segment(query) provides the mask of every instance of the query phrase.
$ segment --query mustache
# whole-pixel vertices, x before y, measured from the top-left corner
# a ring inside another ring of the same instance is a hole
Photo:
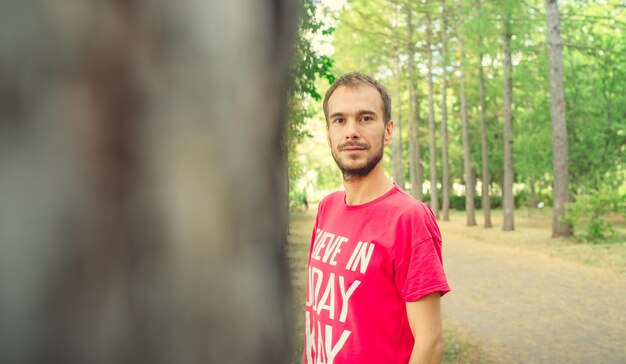
[[[338,150],[342,151],[347,148],[352,148],[354,147],[364,149],[369,149],[369,144],[360,142],[346,142],[346,143],[338,145]]]

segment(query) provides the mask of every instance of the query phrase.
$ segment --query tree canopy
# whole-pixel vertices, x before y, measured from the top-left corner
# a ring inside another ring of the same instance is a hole
[[[432,185],[442,189],[441,122],[443,114],[447,114],[448,145],[451,198],[463,194],[467,186],[465,181],[462,135],[461,74],[464,78],[471,168],[479,186],[483,183],[488,184],[492,198],[491,205],[499,206],[505,185],[504,124],[506,112],[504,87],[505,69],[504,35],[509,34],[511,67],[511,133],[510,138],[513,168],[513,191],[517,207],[530,200],[550,205],[554,178],[552,165],[550,80],[545,2],[537,0],[496,0],[479,2],[475,0],[421,1],[399,0],[350,0],[335,14],[332,29],[319,21],[304,22],[308,31],[332,34],[334,53],[316,58],[306,53],[298,60],[308,64],[295,74],[301,85],[327,87],[319,78],[331,81],[332,77],[354,70],[362,71],[378,79],[393,93],[393,119],[401,120],[401,156],[404,187],[409,190],[423,188],[428,201]],[[607,189],[618,195],[626,195],[626,37],[626,6],[618,0],[594,1],[564,1],[559,3],[566,121],[569,165],[568,173],[570,201],[599,189]],[[437,148],[429,148],[428,113],[429,52],[432,56],[433,108]],[[484,84],[485,125],[488,159],[488,178],[481,177],[481,77]],[[327,152],[324,158],[303,166],[301,177],[310,169],[321,179],[328,177],[337,185],[336,174],[327,172],[333,165]],[[437,182],[427,173],[423,186],[412,186],[410,163],[419,163],[427,172],[434,161],[437,172]],[[320,119],[317,91],[310,93],[309,113],[302,118]],[[419,152],[411,149],[411,136],[417,138]],[[385,168],[391,176],[391,161],[385,161]],[[417,152],[421,156],[419,162],[410,160]],[[427,42],[429,25],[432,33],[431,42]],[[445,48],[442,42],[442,30],[446,33]],[[407,126],[414,122],[419,126],[414,130]],[[317,12],[324,4],[315,2]],[[317,75],[317,81],[311,82],[313,73]],[[444,89],[443,77],[445,72],[447,83]],[[313,185],[325,185],[318,180]],[[447,103],[442,103],[445,92]]]

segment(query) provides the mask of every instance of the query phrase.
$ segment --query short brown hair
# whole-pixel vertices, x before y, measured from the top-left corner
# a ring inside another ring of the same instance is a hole
[[[383,105],[383,119],[385,126],[391,118],[391,97],[385,87],[371,77],[359,72],[351,72],[343,75],[335,81],[326,93],[323,102],[323,109],[327,125],[328,128],[329,124],[329,120],[328,101],[333,92],[340,86],[344,86],[347,88],[355,88],[360,86],[367,85],[374,87],[379,93],[381,97]]]

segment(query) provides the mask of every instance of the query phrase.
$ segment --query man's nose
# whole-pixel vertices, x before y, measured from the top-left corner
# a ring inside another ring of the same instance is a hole
[[[359,126],[357,121],[352,119],[350,119],[346,121],[346,139],[356,139],[360,138]]]

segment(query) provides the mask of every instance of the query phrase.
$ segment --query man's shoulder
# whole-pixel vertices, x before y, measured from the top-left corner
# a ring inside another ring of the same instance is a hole
[[[416,243],[423,241],[428,238],[434,237],[440,242],[441,236],[436,219],[428,204],[420,201],[400,189],[401,193],[396,194],[397,216],[396,214],[399,231],[403,231],[412,234],[412,242]]]
[[[430,210],[429,206],[410,195],[399,187],[395,187],[398,192],[392,195],[393,198],[388,201],[403,215],[423,215],[429,212]]]

